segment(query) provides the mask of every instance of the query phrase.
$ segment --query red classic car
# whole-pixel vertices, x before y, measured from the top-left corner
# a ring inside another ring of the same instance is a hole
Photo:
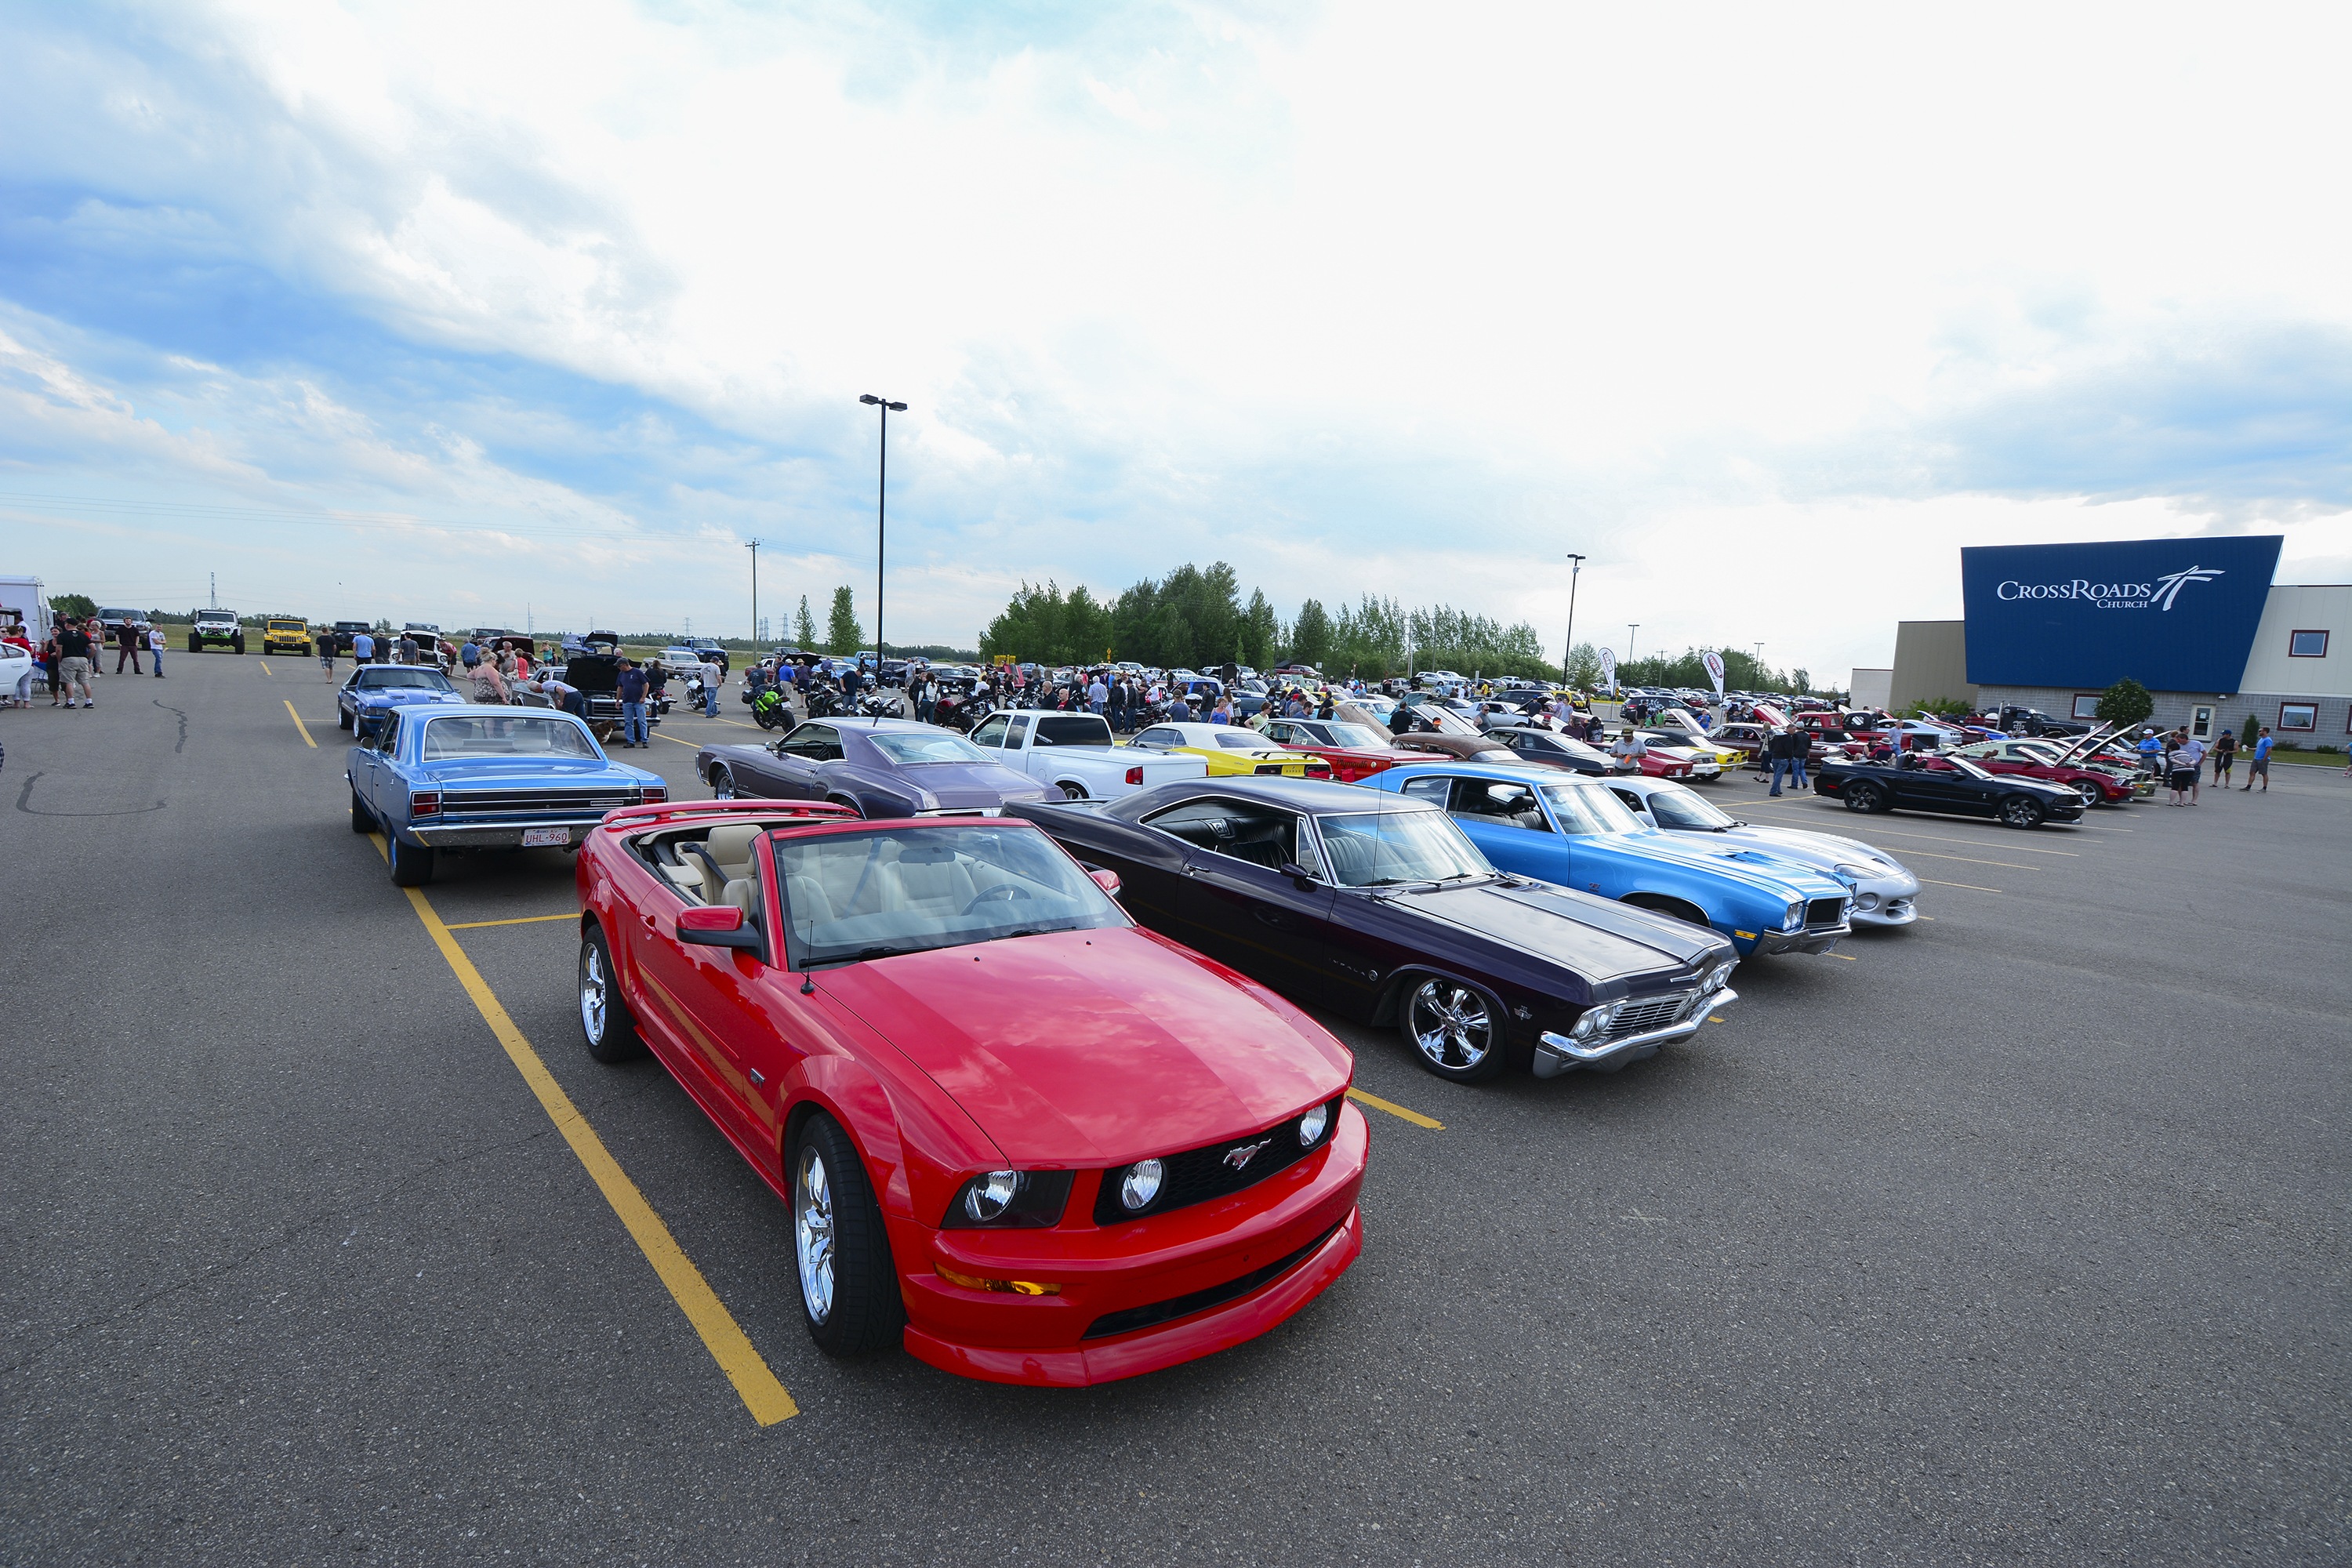
[[[2082,795],[2086,805],[2120,805],[2130,801],[2135,792],[2130,781],[2111,772],[2079,765],[2066,760],[2063,746],[2040,740],[1991,740],[1958,748],[1950,754],[1968,758],[1992,774],[2016,773],[2065,785]],[[1929,758],[1929,766],[1937,766],[1937,759]]]
[[[1136,924],[1111,900],[1116,877],[1086,869],[1029,822],[964,816],[865,821],[837,807],[733,800],[613,812],[578,854],[580,1014],[589,1054],[609,1063],[649,1048],[788,1206],[803,1322],[822,1351],[850,1355],[895,1343],[942,1370],[998,1382],[1076,1386],[1126,1377],[1216,1352],[1280,1324],[1336,1279],[1361,1251],[1358,1205],[1369,1130],[1345,1097],[1353,1058],[1326,1030],[1266,988]]]
[[[1333,778],[1341,783],[1353,783],[1388,768],[1421,759],[1391,745],[1390,734],[1384,729],[1335,719],[1330,721],[1279,719],[1267,721],[1263,730],[1269,742],[1321,757],[1330,762]]]

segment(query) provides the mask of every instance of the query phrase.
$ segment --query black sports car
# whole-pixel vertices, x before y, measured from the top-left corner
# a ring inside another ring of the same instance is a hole
[[[1564,734],[1531,726],[1497,725],[1487,728],[1486,735],[1508,747],[1524,761],[1602,777],[1613,772],[1611,756],[1588,743]]]
[[[1471,1082],[1517,1064],[1545,1079],[1573,1068],[1613,1069],[1694,1033],[1736,994],[1725,987],[1738,958],[1731,942],[1708,929],[1579,892],[1498,872],[1436,804],[1327,782],[1251,776],[1185,780],[1136,792],[1108,804],[1007,805],[1007,813],[1037,822],[1084,863],[1118,874],[1122,903],[1139,921],[1308,1005],[1375,1025],[1398,1025],[1421,1064],[1438,1076]]]
[[[2078,822],[2085,811],[2083,797],[2072,788],[2017,774],[1993,774],[1961,757],[1943,755],[1932,768],[1917,752],[1906,752],[1887,764],[1856,761],[1828,761],[1818,765],[1811,775],[1815,793],[1842,800],[1850,810],[1864,813],[1899,810],[1990,817],[2016,829],[2038,827],[2045,822]]]
[[[698,752],[695,768],[719,799],[746,796],[845,804],[868,818],[968,815],[996,816],[1006,805],[1045,799],[1043,786],[950,730],[909,721],[829,716],[802,723],[769,745],[705,745]]]

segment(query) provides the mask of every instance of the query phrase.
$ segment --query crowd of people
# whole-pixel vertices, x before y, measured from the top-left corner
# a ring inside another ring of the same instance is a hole
[[[116,651],[114,674],[146,675],[142,656],[152,665],[152,678],[163,679],[166,639],[160,628],[127,620],[110,629],[97,616],[58,616],[47,637],[37,643],[19,622],[12,621],[0,630],[0,641],[25,650],[33,662],[18,679],[13,692],[0,693],[0,702],[21,709],[33,706],[37,689],[46,687],[52,708],[94,709],[94,685],[101,677],[104,650],[110,647]]]

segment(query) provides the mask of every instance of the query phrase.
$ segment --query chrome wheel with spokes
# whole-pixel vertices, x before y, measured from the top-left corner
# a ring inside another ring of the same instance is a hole
[[[583,937],[580,952],[578,976],[579,1008],[585,1047],[593,1060],[616,1064],[639,1055],[644,1048],[627,1004],[615,984],[611,954],[601,929],[592,927]]]
[[[730,800],[736,797],[736,787],[730,770],[724,764],[713,766],[709,775],[709,782],[713,799]]]
[[[1403,1010],[1402,1029],[1425,1068],[1441,1076],[1465,1081],[1478,1079],[1500,1068],[1503,1060],[1494,1006],[1479,990],[1453,980],[1433,977],[1422,982],[1411,994]]]
[[[832,1317],[835,1294],[835,1221],[832,1186],[821,1151],[812,1145],[803,1148],[795,1175],[793,1191],[796,1261],[804,1304],[811,1322],[821,1326]]]

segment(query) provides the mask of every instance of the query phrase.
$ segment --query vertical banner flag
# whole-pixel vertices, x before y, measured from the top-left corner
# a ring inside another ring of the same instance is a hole
[[[1710,649],[1703,654],[1703,663],[1713,682],[1718,701],[1722,701],[1725,692],[1726,667],[1719,652]]]
[[[1616,663],[1612,648],[1605,647],[1599,650],[1601,676],[1613,697],[1616,691]]]

